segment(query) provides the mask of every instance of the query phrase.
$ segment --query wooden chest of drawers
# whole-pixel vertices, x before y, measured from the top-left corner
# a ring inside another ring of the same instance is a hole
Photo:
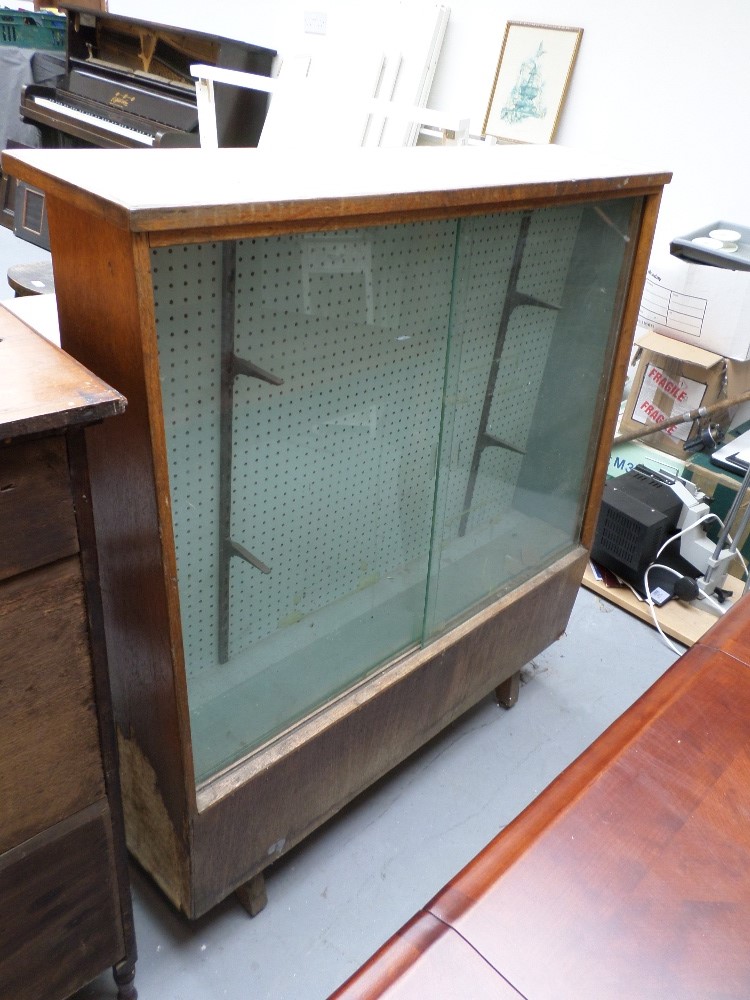
[[[135,953],[109,688],[86,467],[84,425],[124,410],[125,400],[3,308],[0,308],[0,994],[1,1000],[57,1000],[68,996],[112,965],[122,1000],[136,997],[133,981]]]

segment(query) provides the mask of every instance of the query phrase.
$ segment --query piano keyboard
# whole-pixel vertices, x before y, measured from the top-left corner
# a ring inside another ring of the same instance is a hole
[[[33,103],[38,106],[55,112],[62,117],[90,125],[101,131],[126,138],[135,143],[142,146],[154,146],[154,136],[145,132],[127,127],[102,117],[81,111],[69,105],[42,97],[38,96],[33,98]]]

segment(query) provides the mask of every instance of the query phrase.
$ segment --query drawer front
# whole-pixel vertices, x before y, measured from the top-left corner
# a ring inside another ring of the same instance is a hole
[[[120,960],[125,955],[114,868],[110,813],[106,802],[102,801],[0,857],[0,1000],[62,1000]]]
[[[105,794],[80,565],[77,556],[0,583],[0,851],[5,851],[77,811]]]
[[[0,446],[0,580],[75,553],[78,547],[74,509],[70,489],[65,438],[53,437],[39,440],[14,442]]]

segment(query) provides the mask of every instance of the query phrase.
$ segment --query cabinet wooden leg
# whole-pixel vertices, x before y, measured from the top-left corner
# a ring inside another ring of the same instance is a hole
[[[495,695],[499,704],[506,709],[512,708],[516,703],[518,699],[520,687],[520,671],[517,671],[495,689]]]
[[[262,873],[258,873],[234,891],[238,900],[252,918],[264,909],[267,903],[267,896],[264,877]]]
[[[132,961],[126,960],[113,968],[113,974],[115,982],[118,988],[117,1000],[137,1000],[138,994],[134,985],[135,967]]]

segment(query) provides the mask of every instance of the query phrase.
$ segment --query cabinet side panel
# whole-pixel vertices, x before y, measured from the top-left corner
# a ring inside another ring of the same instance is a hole
[[[194,784],[184,778],[192,773],[188,729],[181,725],[186,716],[184,674],[179,657],[179,625],[173,551],[164,465],[156,357],[148,337],[154,330],[146,240],[94,219],[55,198],[47,199],[62,347],[128,398],[126,414],[91,429],[88,438],[90,475],[98,548],[107,645],[116,721],[124,739],[136,745],[139,759],[146,760],[153,778],[147,789],[122,763],[126,824],[139,823],[144,803],[133,801],[130,792],[149,797],[149,809],[159,811],[164,820],[155,836],[170,842],[167,852],[175,867],[164,875],[174,897],[183,897],[187,880],[187,816],[194,798]]]
[[[83,576],[93,674],[94,695],[96,700],[104,781],[111,819],[113,848],[113,866],[117,883],[124,949],[124,962],[135,962],[137,954],[126,848],[119,767],[104,629],[99,574],[84,429],[70,430],[67,436],[71,484],[75,502]]]

